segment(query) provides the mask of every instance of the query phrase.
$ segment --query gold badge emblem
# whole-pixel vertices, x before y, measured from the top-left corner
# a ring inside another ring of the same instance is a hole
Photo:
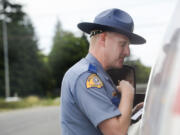
[[[93,88],[91,87],[98,88],[102,88],[103,86],[103,84],[99,77],[95,74],[91,74],[88,78],[86,82],[86,87],[89,88]]]

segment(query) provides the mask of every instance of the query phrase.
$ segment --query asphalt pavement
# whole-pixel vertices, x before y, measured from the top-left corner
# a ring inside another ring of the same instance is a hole
[[[4,112],[0,113],[0,135],[60,135],[60,117],[59,112],[60,110],[58,106],[54,106],[52,107],[41,107],[28,109],[16,110],[18,111]]]

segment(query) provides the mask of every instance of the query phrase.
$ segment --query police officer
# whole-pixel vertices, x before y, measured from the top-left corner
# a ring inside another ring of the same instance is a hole
[[[89,52],[86,57],[82,59],[69,69],[66,73],[64,77],[62,82],[61,95],[61,119],[62,135],[126,135],[128,128],[130,124],[130,119],[132,111],[133,100],[134,96],[134,89],[129,82],[124,80],[120,81],[119,85],[115,86],[109,76],[106,72],[107,69],[114,68],[121,68],[125,57],[130,55],[129,44],[142,44],[146,42],[144,38],[138,35],[133,33],[134,24],[133,20],[129,14],[119,9],[109,9],[102,12],[96,16],[93,23],[83,22],[78,24],[78,27],[84,32],[90,34],[90,43]]]

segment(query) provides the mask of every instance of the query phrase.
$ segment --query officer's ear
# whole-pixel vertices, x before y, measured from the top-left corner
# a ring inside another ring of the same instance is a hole
[[[104,48],[106,39],[107,33],[105,32],[102,33],[100,33],[99,36],[99,40],[100,46],[101,44]]]

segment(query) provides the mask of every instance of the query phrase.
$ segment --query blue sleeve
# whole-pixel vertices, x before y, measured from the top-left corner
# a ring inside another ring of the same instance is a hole
[[[75,99],[78,105],[81,110],[88,118],[93,124],[96,127],[103,121],[110,118],[118,116],[121,114],[118,108],[114,105],[109,97],[108,97],[104,86],[100,87],[102,88],[91,87],[93,88],[88,88],[86,87],[86,83],[87,79],[90,74],[91,73],[86,73],[82,75],[81,75],[77,81],[76,84],[74,91],[75,97]]]

